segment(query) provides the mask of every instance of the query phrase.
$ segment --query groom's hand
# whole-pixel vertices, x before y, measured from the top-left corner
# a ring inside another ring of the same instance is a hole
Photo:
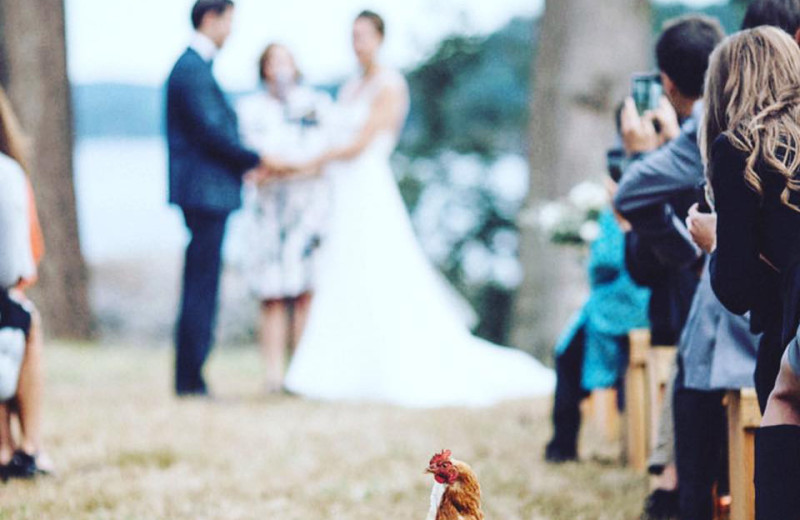
[[[258,185],[262,184],[268,181],[273,175],[269,168],[267,167],[262,159],[261,163],[254,168],[247,172],[244,177],[244,182]]]

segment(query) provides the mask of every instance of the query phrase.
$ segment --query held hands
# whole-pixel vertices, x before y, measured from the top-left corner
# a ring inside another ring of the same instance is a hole
[[[675,111],[665,96],[661,97],[658,108],[646,112],[640,116],[631,97],[626,98],[621,115],[621,129],[624,147],[628,155],[649,152],[656,149],[667,142],[675,138],[681,131]]]
[[[689,210],[686,220],[687,228],[695,244],[707,253],[712,253],[716,247],[716,233],[717,217],[716,213],[701,213],[698,208],[698,204],[694,204]]]
[[[245,182],[257,185],[259,185],[291,175],[297,171],[297,166],[266,156],[261,158],[260,164],[245,174],[244,178]]]

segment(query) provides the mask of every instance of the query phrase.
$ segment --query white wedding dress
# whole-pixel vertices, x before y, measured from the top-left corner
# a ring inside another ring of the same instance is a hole
[[[388,161],[398,138],[388,131],[376,138],[356,159],[331,165],[328,172],[332,186],[332,211],[320,261],[318,281],[306,329],[286,377],[286,388],[299,395],[324,400],[377,401],[412,407],[432,407],[456,405],[481,406],[508,399],[551,394],[555,381],[553,372],[522,351],[497,346],[471,336],[444,285],[418,244]],[[383,71],[362,86],[360,78],[345,85],[337,105],[335,140],[345,144],[357,134],[368,116],[373,99],[382,88],[399,88],[408,91],[403,77],[395,71]]]

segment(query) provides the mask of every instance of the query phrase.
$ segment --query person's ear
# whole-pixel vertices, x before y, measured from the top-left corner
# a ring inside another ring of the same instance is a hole
[[[660,75],[664,94],[670,101],[674,103],[675,99],[678,92],[674,82],[670,79],[668,75],[662,72]]]
[[[798,28],[795,33],[794,36],[795,41],[800,45],[800,28]]]

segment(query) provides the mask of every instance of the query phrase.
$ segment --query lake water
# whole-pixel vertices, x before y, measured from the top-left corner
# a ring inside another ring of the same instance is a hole
[[[179,211],[167,204],[166,145],[161,138],[147,139],[91,139],[78,142],[75,151],[75,177],[79,224],[83,252],[90,263],[101,263],[106,261],[145,256],[179,250],[185,242],[186,236]]]
[[[187,237],[179,210],[167,204],[167,162],[166,143],[160,138],[142,139],[89,139],[78,141],[75,151],[76,192],[82,251],[91,267],[92,279],[91,289],[93,309],[103,333],[132,337],[168,338],[171,334],[179,294],[182,256]],[[438,167],[446,171],[445,180],[427,179],[425,193],[416,209],[414,222],[422,245],[433,258],[446,257],[452,245],[474,226],[481,210],[474,196],[476,187],[482,186],[512,212],[520,205],[527,187],[527,173],[523,158],[506,157],[487,167],[474,157],[451,154],[440,159]],[[255,320],[255,305],[236,266],[246,247],[234,216],[228,230],[225,255],[232,269],[226,270],[219,335],[224,338],[246,337]],[[482,283],[489,279],[513,287],[522,275],[515,254],[515,240],[511,240],[506,252],[499,256],[477,245],[465,251],[463,262],[467,277]],[[415,166],[418,175],[426,170],[426,159]]]

